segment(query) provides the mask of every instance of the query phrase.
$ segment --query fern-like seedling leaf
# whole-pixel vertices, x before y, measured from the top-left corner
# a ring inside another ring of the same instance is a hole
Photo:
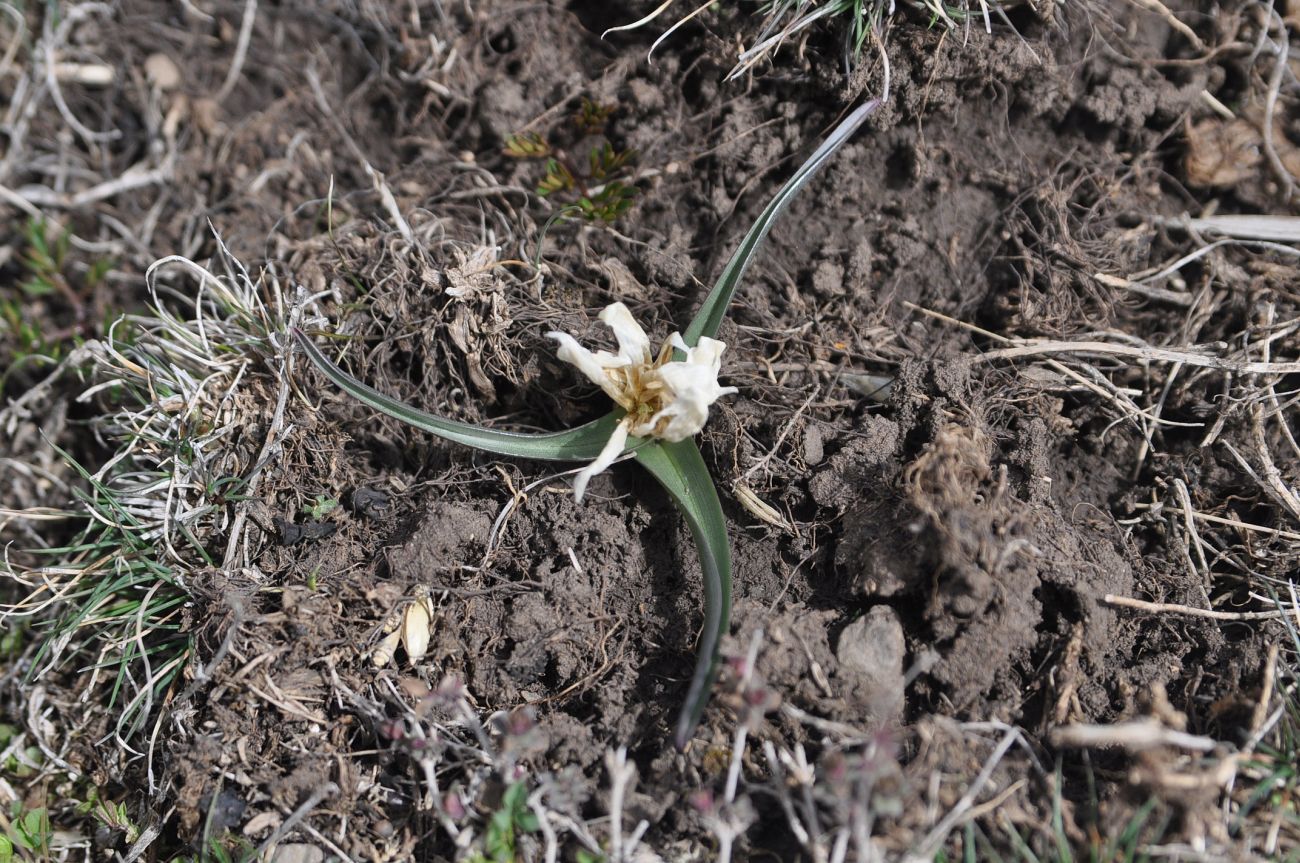
[[[572,190],[576,186],[576,181],[568,167],[553,158],[547,161],[546,174],[539,183],[537,189],[537,194],[543,197],[562,191]]]
[[[535,132],[525,132],[508,136],[502,151],[508,156],[515,158],[543,158],[550,155],[552,151],[550,146],[542,136]]]
[[[583,134],[594,134],[602,131],[616,106],[599,104],[584,96],[581,100],[581,104],[573,119],[576,126]]]

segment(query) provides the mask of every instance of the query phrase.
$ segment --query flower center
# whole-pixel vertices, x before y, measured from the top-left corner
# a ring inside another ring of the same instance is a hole
[[[661,350],[658,357],[643,364],[633,365],[617,370],[622,377],[620,389],[622,398],[617,400],[627,413],[633,423],[642,423],[661,411],[665,406],[666,388],[659,373],[661,367],[672,360],[673,350],[672,345],[666,343]]]

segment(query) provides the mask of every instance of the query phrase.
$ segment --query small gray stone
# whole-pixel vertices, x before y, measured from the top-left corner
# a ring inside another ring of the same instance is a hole
[[[863,710],[875,721],[884,722],[899,718],[903,704],[904,672],[906,645],[902,625],[893,609],[884,605],[874,607],[865,615],[849,624],[840,635],[836,652],[839,665],[837,671],[849,702]]]
[[[844,294],[845,273],[843,267],[834,261],[824,260],[817,264],[812,277],[812,289],[819,297],[836,297]]]
[[[278,846],[271,859],[272,863],[323,863],[326,854],[320,849],[310,844],[286,844]]]
[[[803,456],[805,463],[811,466],[819,464],[824,459],[824,438],[820,427],[814,423],[810,423],[806,428],[803,440]]]

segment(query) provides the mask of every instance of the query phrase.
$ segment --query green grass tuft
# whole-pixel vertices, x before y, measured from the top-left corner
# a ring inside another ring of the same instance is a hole
[[[87,384],[78,400],[95,404],[76,454],[50,443],[75,474],[71,499],[64,508],[67,530],[60,545],[31,549],[0,565],[0,574],[19,586],[20,599],[0,610],[0,626],[27,631],[21,647],[28,682],[56,672],[84,675],[87,702],[104,705],[116,714],[115,735],[124,744],[139,734],[180,675],[191,655],[191,639],[183,620],[187,578],[199,568],[232,563],[228,543],[233,509],[253,467],[234,462],[229,439],[261,419],[261,401],[245,391],[256,376],[249,373],[277,352],[271,336],[282,324],[265,306],[260,287],[233,261],[226,260],[226,273],[221,278],[184,259],[168,258],[154,265],[147,277],[153,297],[152,313],[122,316],[108,328],[103,340],[86,341],[72,370]],[[181,292],[183,282],[170,278],[178,267],[198,281],[192,295]],[[83,462],[105,451],[109,455],[95,470]]]

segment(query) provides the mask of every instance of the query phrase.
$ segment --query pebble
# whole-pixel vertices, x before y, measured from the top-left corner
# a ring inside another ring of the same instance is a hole
[[[275,851],[271,858],[271,863],[323,863],[325,855],[322,850],[312,845],[302,843],[281,845]]]
[[[836,653],[839,663],[838,676],[852,688],[855,699],[874,714],[877,720],[885,720],[902,707],[906,648],[903,629],[896,612],[889,606],[879,605],[848,625],[839,636]]]
[[[144,69],[146,77],[153,86],[159,90],[165,92],[177,88],[181,82],[181,73],[177,65],[168,55],[161,53],[153,53],[144,61]]]

